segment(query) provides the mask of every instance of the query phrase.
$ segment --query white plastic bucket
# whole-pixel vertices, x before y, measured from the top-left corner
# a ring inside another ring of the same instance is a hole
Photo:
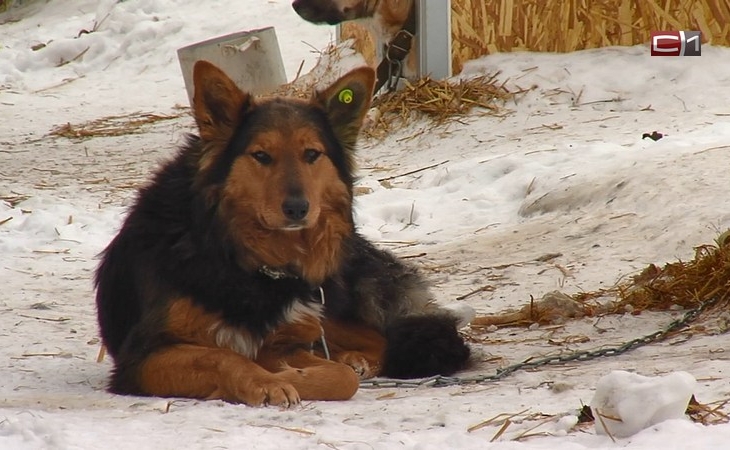
[[[193,68],[196,61],[205,60],[215,65],[225,72],[242,90],[257,95],[267,94],[273,91],[286,82],[286,76],[274,27],[268,27],[262,29],[239,32],[210,39],[181,48],[177,52],[189,100],[191,105],[194,93],[193,76]]]

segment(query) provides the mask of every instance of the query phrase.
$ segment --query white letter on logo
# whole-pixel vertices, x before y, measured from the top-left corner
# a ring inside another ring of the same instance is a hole
[[[680,40],[680,38],[676,36],[672,35],[658,35],[653,37],[652,42],[652,48],[655,52],[666,53],[677,51],[673,48],[663,48],[658,46],[659,39],[665,39]]]
[[[688,44],[693,41],[695,41],[695,51],[698,52],[700,51],[700,35],[698,34],[686,40],[686,44]]]

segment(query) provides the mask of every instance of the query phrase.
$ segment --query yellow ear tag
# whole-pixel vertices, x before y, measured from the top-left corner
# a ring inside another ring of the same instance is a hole
[[[338,93],[338,98],[341,103],[348,104],[352,103],[352,102],[354,98],[354,94],[352,90],[350,89],[344,89]]]

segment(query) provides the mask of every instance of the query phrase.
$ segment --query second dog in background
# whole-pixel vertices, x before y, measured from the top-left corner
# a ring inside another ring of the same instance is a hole
[[[417,74],[418,63],[416,53],[412,48],[411,39],[416,32],[415,17],[415,0],[294,0],[292,6],[297,13],[304,19],[312,23],[336,25],[348,21],[355,21],[369,30],[376,42],[386,47],[384,55],[390,51],[389,47],[393,46],[394,58],[402,62],[402,70],[401,75],[407,78],[414,78]],[[376,91],[386,82],[385,77],[389,72],[384,62],[378,69]]]

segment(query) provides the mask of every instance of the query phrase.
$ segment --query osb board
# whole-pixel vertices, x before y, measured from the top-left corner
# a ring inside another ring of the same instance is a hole
[[[523,50],[555,52],[568,52],[583,49],[614,45],[633,45],[650,41],[650,31],[669,30],[701,30],[704,42],[710,42],[715,45],[730,45],[730,0],[485,0],[452,0],[452,61],[454,73],[460,72],[464,62],[490,53]]]

